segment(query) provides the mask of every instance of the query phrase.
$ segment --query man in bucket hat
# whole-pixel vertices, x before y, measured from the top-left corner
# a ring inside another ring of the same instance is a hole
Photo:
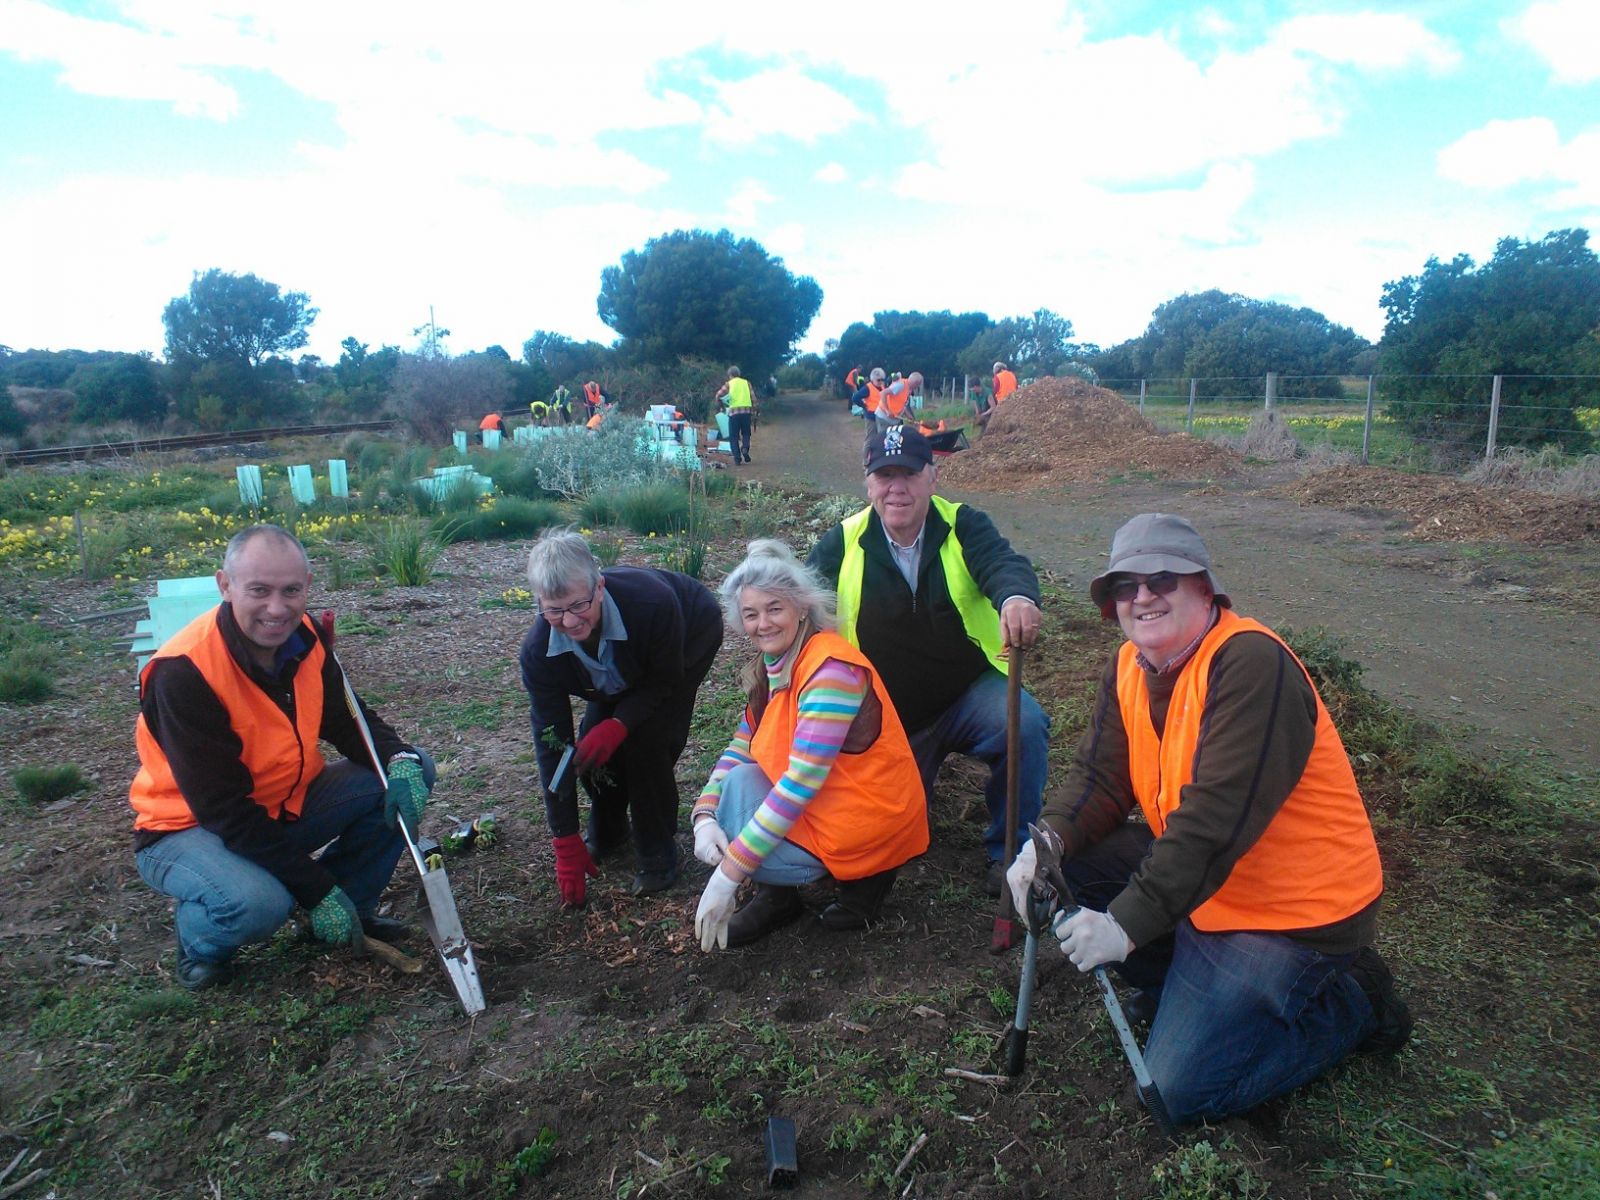
[[[1306,669],[1274,632],[1235,613],[1195,526],[1180,516],[1146,512],[1125,523],[1113,537],[1109,566],[1090,583],[1090,597],[1128,637],[1103,675],[1092,719],[1066,781],[1044,807],[1042,818],[1065,842],[1064,872],[1082,908],[1058,927],[1063,951],[1082,972],[1108,965],[1140,991],[1129,1011],[1153,1016],[1144,1057],[1168,1109],[1177,1123],[1228,1117],[1318,1077],[1356,1050],[1393,1053],[1406,1043],[1412,1020],[1373,944],[1383,880],[1375,839],[1344,748]],[[1020,905],[1034,874],[1036,856],[1030,842],[1007,876]],[[1127,820],[1137,804],[1145,823]]]
[[[1039,581],[1029,561],[1013,549],[983,511],[934,495],[937,473],[929,440],[911,426],[891,425],[875,431],[864,446],[868,506],[827,532],[807,560],[838,592],[839,632],[864,652],[880,674],[908,735],[930,800],[938,767],[949,753],[969,754],[988,764],[985,889],[997,897],[1004,882],[1006,785],[1006,660],[1010,646],[1032,646],[1041,622]],[[1039,812],[1047,767],[1049,719],[1031,695],[1023,691],[1020,717],[1019,830]]]

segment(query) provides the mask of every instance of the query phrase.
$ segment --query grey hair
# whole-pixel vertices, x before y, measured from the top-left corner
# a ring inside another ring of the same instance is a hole
[[[299,555],[309,576],[311,568],[309,557],[303,545],[295,535],[278,525],[267,523],[257,523],[247,527],[231,537],[225,549],[222,567],[223,572],[231,577],[236,573],[239,557],[249,543],[262,536],[273,536],[292,545]]]
[[[727,371],[727,377],[730,379],[740,377],[740,367],[736,366],[730,366]]]
[[[728,622],[734,629],[741,628],[740,595],[748,587],[773,594],[797,606],[813,629],[833,629],[836,625],[836,596],[816,572],[798,559],[788,545],[775,539],[759,539],[748,544],[746,558],[728,574],[720,586],[719,592]]]
[[[548,529],[533,544],[529,553],[527,573],[530,589],[537,598],[553,597],[569,591],[593,587],[600,579],[599,566],[586,540],[570,526]]]

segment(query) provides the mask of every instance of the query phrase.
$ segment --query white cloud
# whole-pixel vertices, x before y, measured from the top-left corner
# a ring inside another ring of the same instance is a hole
[[[756,180],[744,180],[727,199],[723,222],[731,229],[750,230],[758,224],[758,208],[773,203],[774,196]]]
[[[817,181],[830,184],[836,184],[845,182],[849,179],[849,174],[845,167],[836,161],[832,161],[817,169],[813,176]]]
[[[187,57],[185,48],[171,39],[153,38],[122,24],[69,15],[33,0],[0,0],[0,48],[28,61],[52,62],[60,67],[60,81],[74,91],[101,97],[170,103],[179,114],[225,120],[238,113],[238,94]]]
[[[1437,169],[1443,178],[1480,189],[1503,189],[1526,183],[1548,183],[1564,186],[1545,197],[1545,207],[1557,209],[1600,206],[1600,125],[1563,143],[1553,121],[1540,117],[1493,121],[1466,134],[1437,153]]]
[[[824,135],[838,132],[862,118],[858,109],[847,97],[792,66],[760,73],[741,80],[714,83],[720,104],[708,113],[703,131],[710,142],[741,147],[776,134],[811,145]]]
[[[1527,44],[1548,64],[1556,83],[1580,85],[1600,79],[1600,6],[1592,0],[1540,0],[1530,6],[1519,16],[1504,23],[1513,36]]]
[[[1458,66],[1461,56],[1454,46],[1431,31],[1415,17],[1392,13],[1363,12],[1359,13],[1308,15],[1291,18],[1273,32],[1271,41],[1279,47],[1337,63],[1369,69],[1394,70],[1417,64],[1438,72]]]

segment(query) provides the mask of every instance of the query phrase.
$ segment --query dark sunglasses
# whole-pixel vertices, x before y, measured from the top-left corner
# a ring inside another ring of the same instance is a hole
[[[1170,595],[1178,588],[1182,575],[1169,571],[1163,571],[1152,575],[1144,576],[1133,575],[1117,577],[1109,586],[1108,593],[1112,600],[1119,603],[1132,601],[1138,593],[1141,585],[1148,588],[1152,594],[1160,596]]]

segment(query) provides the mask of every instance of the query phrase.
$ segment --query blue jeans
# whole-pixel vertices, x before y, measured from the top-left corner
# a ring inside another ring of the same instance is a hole
[[[138,873],[153,889],[176,899],[176,931],[187,956],[198,962],[225,962],[244,944],[268,940],[293,912],[295,898],[273,874],[228,850],[216,835],[196,825],[165,836],[136,853]],[[320,860],[363,916],[372,915],[405,847],[403,835],[384,819],[384,789],[371,768],[345,760],[324,769],[310,786],[299,820],[279,822],[289,845],[308,855],[327,844]],[[435,776],[435,763],[419,748],[425,780],[431,789]]]
[[[991,821],[983,837],[990,860],[1007,858],[1005,847],[1007,752],[1007,678],[993,668],[985,672],[933,723],[909,737],[931,809],[935,776],[949,753],[961,753],[982,760],[991,770],[984,794]],[[1027,824],[1038,821],[1047,771],[1050,719],[1026,690],[1021,695],[1020,718],[1021,759],[1018,786],[1018,847],[1027,839]]]
[[[725,777],[716,820],[732,842],[759,809],[773,785],[758,764],[739,765]],[[751,876],[758,882],[781,886],[796,886],[817,880],[828,873],[822,861],[792,841],[784,840],[779,843]]]
[[[1237,1114],[1316,1079],[1347,1057],[1377,1026],[1363,988],[1345,971],[1355,955],[1327,956],[1280,934],[1265,932],[1202,932],[1185,918],[1172,935],[1136,949],[1126,963],[1109,967],[1131,984],[1159,994],[1159,1004],[1144,1051],[1147,1066],[1175,1123],[1183,1124]],[[1127,825],[1064,865],[1069,883],[1084,906],[1103,910],[1146,854],[1153,838],[1145,825]]]

